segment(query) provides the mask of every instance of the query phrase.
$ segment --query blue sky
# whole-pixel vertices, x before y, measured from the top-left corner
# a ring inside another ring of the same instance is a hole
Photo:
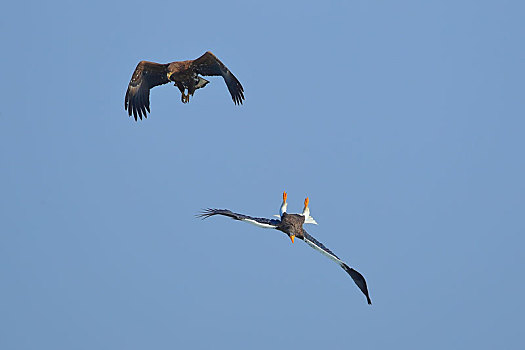
[[[179,348],[212,349],[324,348],[463,349],[523,348],[525,210],[524,101],[525,64],[523,3],[518,1],[375,1],[283,2],[215,1],[183,2],[93,1],[85,3],[31,1],[5,4],[0,23],[2,48],[0,141],[0,349],[110,349]],[[139,60],[165,62],[197,58],[208,49],[214,52],[244,84],[246,100],[244,106],[233,105],[222,79],[215,77],[184,106],[177,89],[169,85],[152,89],[150,118],[135,123],[123,109],[125,89]],[[371,308],[345,272],[302,242],[291,243],[285,235],[219,217],[200,222],[193,215],[204,207],[227,208],[251,215],[270,217],[278,212],[283,189],[289,194],[289,212],[301,211],[303,198],[309,195],[311,212],[319,224],[306,229],[366,277],[373,303]]]

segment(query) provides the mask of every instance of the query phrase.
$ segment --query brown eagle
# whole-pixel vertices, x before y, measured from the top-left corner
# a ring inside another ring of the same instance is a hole
[[[125,108],[128,112],[129,116],[133,115],[136,121],[138,116],[141,120],[143,115],[147,119],[146,111],[150,113],[150,104],[149,99],[150,89],[156,86],[172,82],[178,87],[182,94],[181,99],[183,103],[189,102],[189,98],[198,89],[207,85],[209,81],[199,76],[199,74],[205,76],[222,76],[224,79],[230,93],[235,104],[241,104],[244,99],[243,88],[241,84],[225,65],[212,53],[208,51],[200,57],[194,60],[180,61],[164,64],[144,61],[139,62],[133,74],[125,96]],[[188,93],[184,94],[187,88]]]

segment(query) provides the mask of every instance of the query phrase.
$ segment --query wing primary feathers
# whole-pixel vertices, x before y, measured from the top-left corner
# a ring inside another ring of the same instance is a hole
[[[147,116],[145,107],[147,102],[146,101],[147,97],[145,95],[141,95],[141,100],[139,106],[139,114],[142,114],[146,119],[146,115]],[[142,117],[141,118],[142,120]]]
[[[280,221],[272,219],[262,218],[248,216],[243,214],[235,213],[227,209],[217,209],[207,208],[200,213],[196,215],[196,217],[204,219],[208,218],[215,215],[221,215],[226,216],[239,221],[243,221],[265,228],[275,228],[279,225]]]
[[[363,293],[366,296],[368,304],[371,305],[372,303],[370,298],[369,295],[365,278],[359,272],[354,269],[343,263],[341,266],[351,277],[355,283]]]
[[[355,269],[351,268],[338,257],[330,250],[325,246],[310,235],[305,231],[303,233],[303,239],[308,245],[317,250],[336,262],[343,268],[366,297],[368,304],[371,304],[371,299],[370,299],[365,278],[357,271]],[[296,236],[300,238],[302,237]]]
[[[237,220],[241,220],[237,215],[229,210],[225,209],[217,209],[207,208],[202,211],[202,212],[197,214],[196,217],[204,219],[206,219],[212,216],[217,215],[222,215],[230,217],[233,219]]]
[[[156,86],[168,83],[169,81],[167,75],[168,64],[161,64],[152,62],[140,61],[137,66],[128,85],[125,98],[125,107],[128,111],[129,116],[133,115],[136,122],[139,117],[142,121],[142,117],[147,118],[147,114],[150,110],[149,93],[150,89]]]
[[[136,99],[134,107],[136,109],[138,117],[142,120],[142,116],[140,107],[142,103],[142,96],[139,91],[139,93],[140,94],[136,95]]]

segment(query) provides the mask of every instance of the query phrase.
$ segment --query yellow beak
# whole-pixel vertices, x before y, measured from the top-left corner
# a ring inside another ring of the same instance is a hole
[[[292,242],[293,245],[294,241],[295,235],[291,235],[290,238]]]

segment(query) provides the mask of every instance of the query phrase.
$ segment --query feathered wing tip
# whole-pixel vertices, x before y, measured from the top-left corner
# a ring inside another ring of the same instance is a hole
[[[270,219],[255,217],[233,212],[227,209],[213,209],[209,208],[203,210],[195,216],[204,219],[208,218],[215,215],[221,215],[229,217],[233,219],[250,223],[260,227],[274,229],[280,224],[280,220]]]
[[[365,294],[368,304],[371,304],[371,300],[369,296],[366,282],[363,276],[358,272],[352,268],[347,265],[329,249],[310,235],[303,229],[303,235],[302,239],[309,245],[337,263],[340,266],[347,272],[361,291]]]
[[[169,81],[167,74],[168,64],[161,64],[153,62],[141,61],[137,65],[128,86],[125,97],[125,102],[124,106],[131,118],[132,114],[136,122],[139,117],[142,121],[142,117],[147,118],[147,113],[150,113],[150,103],[149,99],[150,93],[150,89],[156,86],[168,83]]]
[[[342,263],[341,267],[349,274],[355,283],[363,293],[366,296],[368,304],[370,305],[372,304],[367,287],[366,281],[364,277],[357,271],[344,263]]]
[[[200,212],[196,214],[195,215],[196,218],[206,219],[210,217],[218,214],[216,211],[216,209],[207,208],[205,209],[204,209]]]
[[[241,105],[243,104],[243,100],[245,100],[244,94],[244,90],[242,85],[232,73],[228,71],[228,74],[225,74],[224,79],[226,83],[228,89],[231,95],[233,102],[237,105]]]
[[[209,50],[200,57],[193,61],[192,65],[197,73],[206,76],[216,76],[220,75],[223,77],[229,91],[234,104],[238,105],[238,104],[242,105],[244,98],[244,90],[242,85],[229,69],[212,53]]]
[[[227,209],[221,209],[207,208],[205,209],[204,209],[199,213],[195,215],[197,218],[206,219],[212,216],[217,215],[221,215],[229,217],[236,220],[242,220],[245,216],[241,214],[235,213]]]
[[[126,91],[125,100],[125,110],[127,110],[130,117],[133,115],[136,122],[138,119],[147,118],[147,113],[150,113],[149,90],[141,86],[135,87],[130,85]]]

